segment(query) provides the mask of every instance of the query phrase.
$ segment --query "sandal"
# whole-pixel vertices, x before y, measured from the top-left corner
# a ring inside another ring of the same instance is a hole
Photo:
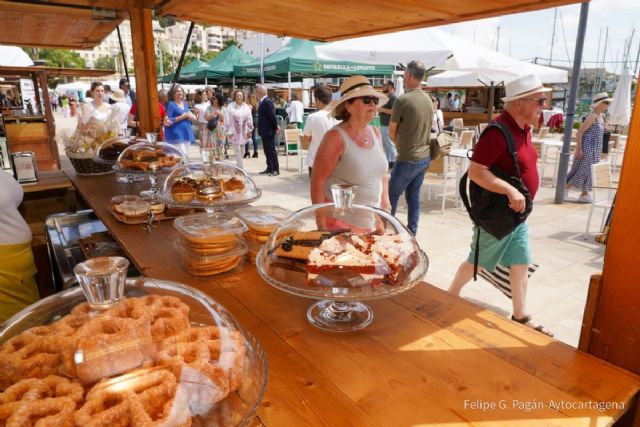
[[[511,320],[531,328],[548,336],[553,337],[554,335],[542,325],[534,323],[530,315],[526,315],[524,318],[518,319],[512,315]]]

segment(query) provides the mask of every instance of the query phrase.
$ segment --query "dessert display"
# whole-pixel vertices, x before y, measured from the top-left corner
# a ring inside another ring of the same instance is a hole
[[[367,326],[374,319],[371,309],[359,301],[388,297],[403,292],[418,283],[427,271],[428,260],[411,233],[396,218],[381,210],[361,205],[351,205],[348,201],[354,199],[348,194],[338,204],[319,204],[298,211],[279,224],[269,237],[257,258],[258,271],[262,278],[275,287],[292,294],[322,300],[309,308],[307,317],[313,325],[323,329],[336,332],[357,330]]]
[[[260,206],[258,207],[249,207],[236,210],[235,215],[243,221],[247,225],[248,229],[244,233],[244,237],[248,247],[247,258],[251,264],[255,265],[257,255],[261,248],[266,243],[271,232],[275,230],[277,226],[291,214],[291,211],[285,209],[277,206]]]
[[[206,165],[194,164],[184,167],[179,167],[172,171],[165,182],[163,191],[165,201],[170,205],[176,206],[213,207],[249,203],[258,199],[262,193],[256,187],[252,179],[247,175],[245,171],[230,163],[222,162],[216,162]]]
[[[134,195],[116,195],[111,198],[110,203],[111,201],[111,206],[114,211],[120,213],[122,213],[121,204],[128,201],[137,201],[141,200],[140,196]]]
[[[204,213],[181,217],[174,220],[174,226],[180,233],[180,239],[173,244],[180,254],[186,271],[193,275],[200,276],[208,276],[232,270],[239,266],[248,246],[243,242],[242,233],[248,229],[239,219],[224,213]]]
[[[266,360],[259,343],[239,326],[223,307],[198,291],[176,283],[147,279],[128,280],[123,288],[125,295],[112,304],[96,306],[84,301],[80,288],[73,288],[48,298],[25,310],[0,327],[0,425],[75,426],[139,426],[244,425],[252,416],[263,395],[266,384]],[[46,319],[51,319],[47,324],[32,327]]]
[[[131,145],[139,143],[146,143],[145,139],[137,137],[126,137],[122,136],[109,139],[100,144],[96,152],[95,160],[99,162],[104,162],[114,164],[122,152]]]
[[[85,259],[108,256],[122,256],[124,255],[119,246],[108,231],[92,233],[91,235],[86,237],[77,239],[77,244]]]
[[[126,201],[120,204],[119,208],[124,217],[128,219],[138,219],[147,217],[149,213],[150,209],[150,203],[146,201],[140,200],[135,201]]]
[[[188,159],[178,148],[166,143],[160,143],[150,144],[147,142],[140,142],[129,146],[121,152],[116,161],[116,169],[121,171],[149,173],[161,170],[169,170],[179,165],[188,163]]]

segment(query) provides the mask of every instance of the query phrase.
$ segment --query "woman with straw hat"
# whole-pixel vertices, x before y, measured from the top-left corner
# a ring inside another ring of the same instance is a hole
[[[379,130],[369,124],[377,114],[377,104],[387,102],[387,97],[375,90],[365,76],[354,76],[345,80],[340,87],[340,98],[330,104],[330,115],[343,121],[327,132],[320,144],[314,163],[311,180],[311,198],[313,203],[332,202],[331,185],[336,184],[347,184],[356,186],[354,202],[390,211],[388,189],[387,162]]]
[[[592,189],[591,165],[599,162],[602,150],[603,136],[605,129],[604,114],[613,99],[609,97],[605,91],[594,96],[592,103],[592,111],[578,130],[576,136],[576,141],[577,145],[573,164],[571,170],[567,176],[567,184],[565,192],[565,199],[568,199],[568,192],[570,188],[575,188],[581,190],[581,194],[576,201],[589,204],[592,200],[590,193]]]

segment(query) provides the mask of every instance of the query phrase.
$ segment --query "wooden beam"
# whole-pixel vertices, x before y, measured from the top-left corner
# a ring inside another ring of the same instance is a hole
[[[47,75],[46,71],[40,71],[36,74],[38,79],[40,88],[42,88],[42,104],[47,122],[47,126],[50,137],[50,143],[52,155],[55,161],[55,165],[57,169],[60,169],[60,161],[57,143],[55,139],[55,120],[53,115],[51,102],[49,96],[47,81]],[[38,93],[38,87],[36,86],[36,93]]]
[[[136,0],[130,0],[129,7],[135,76],[136,80],[136,96],[140,124],[139,128],[142,135],[146,132],[158,132],[160,127],[160,119],[158,103],[157,78],[155,59],[155,48],[152,27],[151,9],[145,8],[143,2]]]
[[[640,271],[638,265],[640,246],[640,230],[638,216],[640,209],[640,193],[637,187],[640,176],[640,99],[640,90],[636,95],[635,104],[629,129],[628,140],[624,157],[614,211],[605,254],[603,273],[600,295],[595,312],[588,345],[589,352],[610,362],[640,375],[640,358],[638,354],[640,347]]]

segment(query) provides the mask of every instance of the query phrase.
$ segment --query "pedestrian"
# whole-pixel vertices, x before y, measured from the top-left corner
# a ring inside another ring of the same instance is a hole
[[[191,123],[196,121],[196,117],[190,110],[185,98],[185,94],[182,86],[175,84],[169,92],[169,101],[166,108],[165,133],[165,137],[167,142],[175,146],[188,158],[189,154],[189,144],[195,142],[193,133]]]
[[[275,106],[272,100],[268,97],[267,90],[263,85],[256,85],[255,92],[256,96],[259,100],[258,113],[258,133],[261,138],[266,159],[267,167],[259,174],[267,174],[270,176],[277,176],[280,174],[279,169],[279,165],[275,142],[275,137],[279,131],[279,129],[275,113]]]
[[[591,106],[592,110],[578,130],[576,136],[576,150],[573,164],[571,169],[567,176],[567,185],[565,191],[565,200],[568,199],[570,189],[574,188],[582,192],[576,201],[583,203],[591,203],[592,199],[590,193],[593,187],[591,166],[600,161],[600,154],[602,151],[603,137],[605,129],[604,114],[613,99],[609,97],[605,91],[594,96]]]
[[[493,271],[498,264],[510,269],[509,279],[512,292],[513,320],[551,336],[549,331],[531,319],[526,307],[526,297],[529,265],[531,261],[531,257],[527,223],[523,222],[508,235],[499,240],[484,230],[474,225],[471,248],[468,258],[459,267],[448,291],[459,296],[461,289],[473,278],[476,242],[479,233],[478,266],[488,271]],[[508,83],[505,88],[506,92],[504,111],[494,120],[505,126],[512,135],[518,158],[520,175],[533,200],[539,187],[539,177],[537,169],[537,153],[531,141],[531,128],[537,121],[546,99],[543,93],[552,90],[544,87],[536,75],[528,75]],[[507,182],[496,177],[490,170],[494,165],[511,175],[515,175],[514,161],[508,150],[506,141],[502,133],[496,128],[490,128],[481,135],[475,147],[468,172],[469,179],[489,191],[507,196],[509,201],[509,206],[516,212],[524,212],[526,205],[524,195]]]
[[[291,97],[291,101],[289,105],[286,109],[287,114],[289,118],[289,123],[295,125],[299,129],[303,129],[303,123],[304,107],[301,101],[298,100],[298,96],[294,93]]]
[[[226,108],[223,94],[220,92],[216,92],[211,99],[211,104],[207,111],[206,118],[208,122],[217,117],[217,123],[215,129],[209,131],[207,144],[202,146],[203,150],[213,151],[215,160],[219,160],[223,159],[224,155],[226,141],[225,126]],[[210,161],[207,157],[206,162]]]
[[[251,137],[253,146],[253,158],[258,158],[258,144],[256,136],[258,115],[258,101],[256,97],[255,93],[250,93],[248,97],[248,103],[251,108],[253,123],[252,121],[253,126],[252,133]],[[245,151],[244,158],[249,158],[250,154],[249,143],[248,141],[245,145]]]
[[[326,86],[322,85],[314,88],[314,96],[318,111],[309,115],[304,127],[302,139],[303,143],[308,145],[308,150],[306,158],[310,178],[311,176],[315,157],[321,142],[327,132],[340,122],[329,114],[331,110],[330,106],[332,95],[331,90]]]
[[[131,107],[125,101],[124,91],[117,89],[111,94],[110,99],[116,102],[112,106],[113,113],[116,117],[116,121],[120,124],[119,134],[121,136],[127,135],[128,122],[128,118]]]
[[[389,135],[396,145],[397,153],[396,162],[391,172],[389,183],[389,194],[391,205],[391,214],[395,215],[400,196],[404,193],[408,208],[408,229],[415,235],[417,231],[420,214],[420,191],[426,170],[430,162],[430,147],[431,124],[434,110],[432,100],[421,88],[421,83],[425,73],[425,67],[420,61],[412,61],[405,67],[404,78],[405,93],[398,98],[393,107],[389,127]]]
[[[431,133],[441,133],[444,129],[444,122],[443,113],[439,106],[440,103],[437,97],[433,97],[432,100],[434,107],[434,113],[432,119]]]
[[[244,102],[244,93],[241,89],[234,92],[234,98],[235,102],[230,103],[227,107],[227,118],[225,126],[225,130],[227,134],[227,139],[233,147],[237,166],[243,168],[243,148],[246,143],[251,140],[251,132],[253,128],[253,120],[250,106]]]
[[[341,98],[331,104],[331,115],[342,122],[327,132],[320,144],[311,176],[311,200],[315,204],[333,201],[331,186],[336,184],[356,185],[353,202],[390,211],[388,187],[387,163],[381,136],[377,128],[369,124],[377,113],[377,104],[387,102],[387,97],[376,91],[365,76],[354,76],[346,79],[340,87]]]
[[[206,112],[210,105],[209,100],[205,91],[201,89],[196,91],[195,97],[195,101],[194,110],[196,114],[197,118],[198,128],[198,136],[201,144],[206,143],[207,133],[207,127]]]
[[[393,168],[397,155],[397,151],[394,142],[389,137],[389,124],[393,106],[397,98],[395,94],[395,84],[391,81],[386,81],[383,86],[383,91],[388,97],[387,103],[380,107],[378,110],[380,118],[380,129],[384,145],[386,158],[387,158],[389,171]]]

